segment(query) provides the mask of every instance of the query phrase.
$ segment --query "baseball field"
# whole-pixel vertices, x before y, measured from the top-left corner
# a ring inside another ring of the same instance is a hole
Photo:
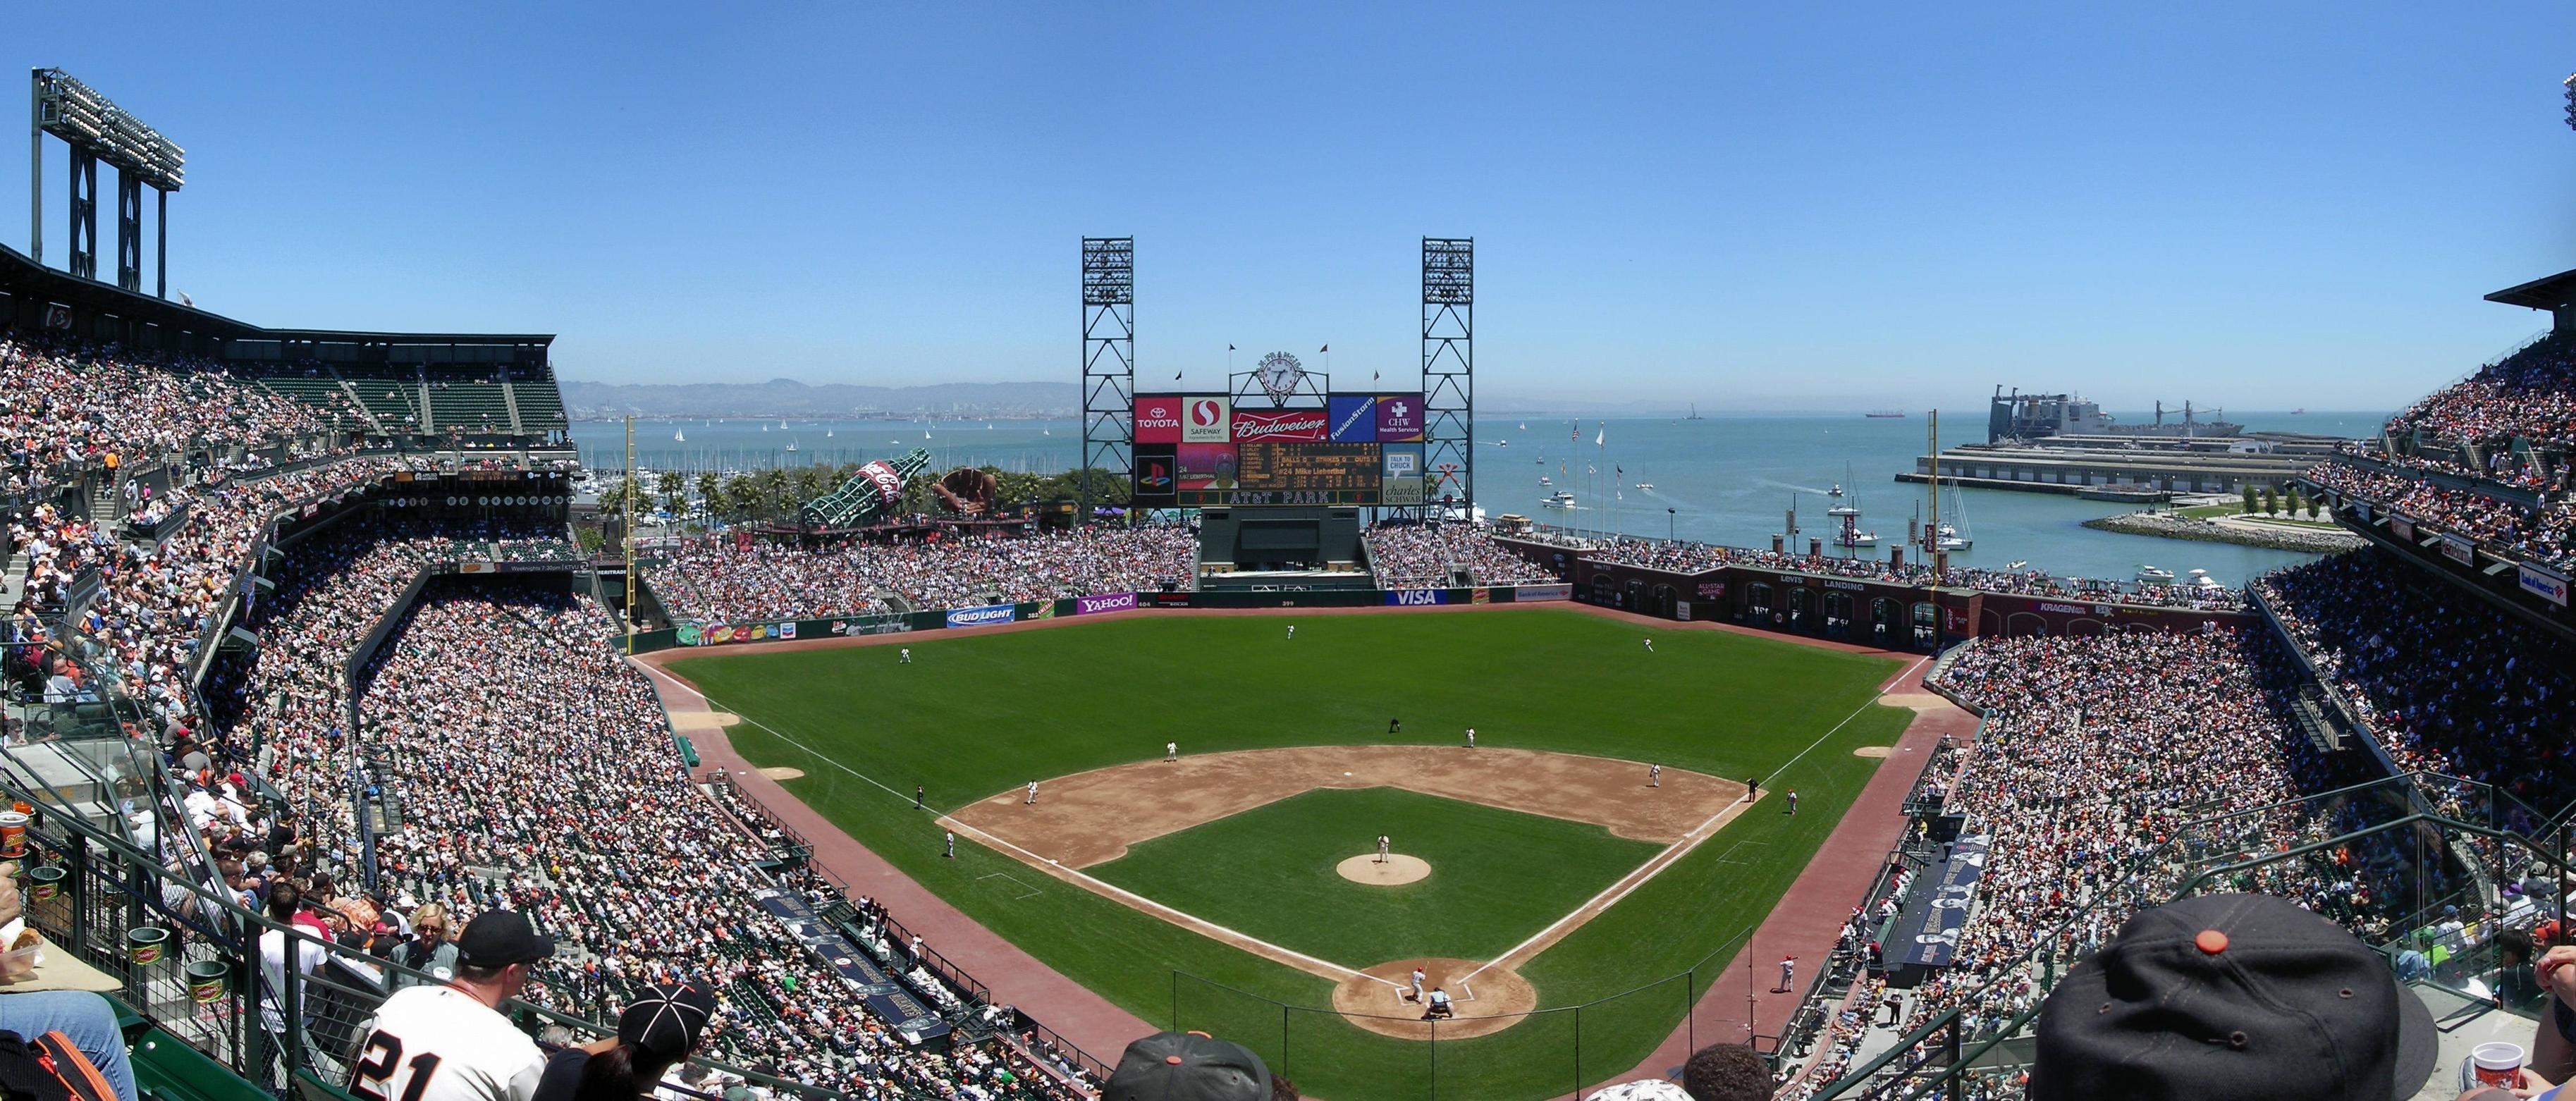
[[[754,764],[802,770],[786,788],[918,882],[1045,963],[1151,1022],[1208,1031],[1247,1043],[1314,1097],[1546,1098],[1629,1071],[1671,1030],[1800,871],[1881,761],[1855,751],[1894,743],[1911,712],[1873,703],[1897,662],[1717,631],[1663,631],[1560,608],[1387,614],[1132,615],[1007,632],[941,631],[877,645],[689,656],[667,666],[741,721],[727,733]],[[1423,1025],[1407,979],[1418,964],[1456,1000],[1457,1020]]]

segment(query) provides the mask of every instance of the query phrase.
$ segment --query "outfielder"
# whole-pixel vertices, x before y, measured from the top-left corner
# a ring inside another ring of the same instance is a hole
[[[1024,805],[1033,805],[1038,795],[1038,781],[1032,780],[1027,783]]]
[[[955,836],[953,831],[944,831],[945,843],[945,857],[954,859],[955,854]]]
[[[1647,653],[1654,653],[1654,646],[1651,637],[1643,639],[1644,648]]]
[[[899,649],[899,664],[908,664],[912,662],[912,657],[911,652],[908,647],[903,647]]]
[[[1797,811],[1799,797],[1795,789],[1786,790],[1787,814],[1793,816]]]
[[[1288,641],[1293,641],[1293,639],[1296,628],[1295,624],[1289,624],[1286,629],[1286,633]]]

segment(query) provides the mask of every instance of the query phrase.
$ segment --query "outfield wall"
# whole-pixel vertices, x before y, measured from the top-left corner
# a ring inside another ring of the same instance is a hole
[[[632,653],[823,638],[973,629],[985,626],[1153,608],[1240,608],[1437,606],[1570,600],[1572,587],[1563,585],[1457,587],[1453,588],[1186,592],[1121,592],[1051,600],[889,614],[760,621],[732,624],[684,624],[678,628],[637,633],[632,640]]]

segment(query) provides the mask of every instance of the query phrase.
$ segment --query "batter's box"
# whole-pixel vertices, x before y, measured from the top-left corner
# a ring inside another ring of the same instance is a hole
[[[997,872],[978,877],[976,883],[981,887],[1014,901],[1020,901],[1038,897],[1044,893],[1042,889],[1010,873]]]

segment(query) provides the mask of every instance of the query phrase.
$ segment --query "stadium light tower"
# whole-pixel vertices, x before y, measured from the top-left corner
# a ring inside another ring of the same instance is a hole
[[[167,196],[184,185],[184,150],[58,67],[31,70],[31,259],[43,260],[42,209],[43,139],[48,133],[64,141],[70,150],[69,247],[66,270],[82,278],[95,279],[97,161],[104,159],[118,172],[117,286],[130,291],[140,290],[141,188],[149,184],[158,194],[156,293],[166,298]]]

